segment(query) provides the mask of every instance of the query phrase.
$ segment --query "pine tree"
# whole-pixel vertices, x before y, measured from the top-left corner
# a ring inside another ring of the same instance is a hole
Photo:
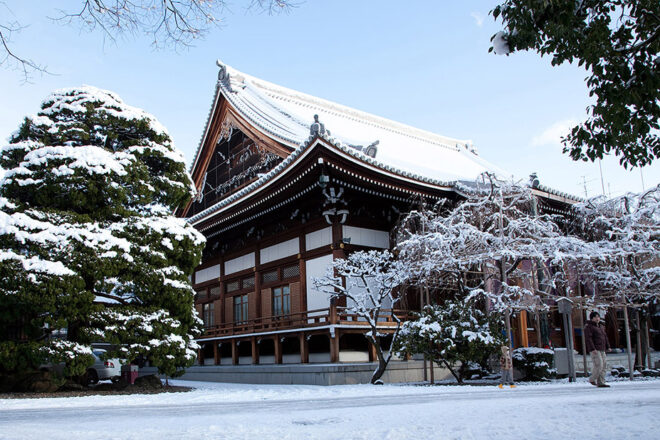
[[[194,361],[196,345],[193,338],[201,326],[193,307],[193,291],[189,283],[189,277],[200,259],[204,238],[183,220],[173,217],[174,211],[190,199],[195,192],[182,156],[175,148],[167,132],[154,117],[141,110],[127,105],[113,93],[86,86],[56,91],[44,101],[38,114],[27,118],[1,151],[0,166],[7,171],[0,182],[0,362],[6,372],[23,367],[35,367],[45,360],[65,360],[69,375],[82,374],[91,361],[90,343],[104,341],[118,345],[107,354],[132,359],[140,355],[148,356],[161,373],[172,376]],[[55,329],[66,329],[67,342],[51,338]]]

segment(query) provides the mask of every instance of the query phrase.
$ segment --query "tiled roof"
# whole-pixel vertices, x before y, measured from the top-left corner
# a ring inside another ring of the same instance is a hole
[[[310,134],[309,128],[316,114],[335,139],[343,145],[366,147],[378,141],[376,159],[391,167],[428,178],[446,181],[471,180],[487,170],[504,178],[510,175],[480,157],[471,141],[451,138],[435,134],[276,85],[248,75],[218,62],[220,70],[214,101],[206,126],[207,128],[221,94],[245,118],[266,135],[293,148],[304,142]],[[206,135],[205,131],[193,163],[194,167]]]

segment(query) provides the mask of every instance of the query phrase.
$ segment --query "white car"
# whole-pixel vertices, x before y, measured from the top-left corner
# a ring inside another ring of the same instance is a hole
[[[87,381],[89,383],[95,384],[99,382],[99,380],[105,380],[110,379],[114,382],[119,380],[121,376],[121,365],[126,362],[118,358],[115,358],[103,360],[102,358],[106,352],[104,349],[94,348],[93,353],[95,360],[94,364],[88,368],[86,375]]]

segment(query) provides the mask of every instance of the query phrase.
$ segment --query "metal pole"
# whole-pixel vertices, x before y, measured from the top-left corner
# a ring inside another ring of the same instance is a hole
[[[570,345],[569,350],[569,367],[572,380],[570,381],[575,382],[576,380],[576,372],[574,354],[574,334],[572,320],[572,314],[567,314],[566,316],[568,323],[569,338],[568,339]]]
[[[624,306],[623,310],[624,312],[624,319],[626,339],[629,368],[630,380],[633,381],[633,372],[634,370],[631,349],[631,343],[629,323],[627,306]]]
[[[650,321],[648,313],[645,317],[645,323],[646,343],[647,363],[648,367],[646,368],[652,369],[653,367],[651,354],[650,349],[650,332],[649,327]]]
[[[580,310],[580,325],[582,330],[581,333],[581,340],[583,356],[583,366],[584,376],[587,377],[588,375],[588,365],[587,361],[586,342],[586,338],[584,332],[584,314],[582,314],[586,311]]]
[[[506,325],[507,337],[508,346],[511,350],[513,349],[513,345],[511,335],[510,311],[508,308],[505,312],[505,321]],[[510,369],[511,375],[511,379],[513,379],[513,367],[512,365]]]
[[[569,325],[569,319],[568,314],[562,313],[564,327],[565,343],[567,351],[567,357],[569,373],[569,382],[575,382],[575,372],[573,354],[570,334],[571,328]]]
[[[642,350],[641,335],[642,329],[639,310],[635,308],[635,317],[637,330],[636,335],[636,360],[635,364],[640,366],[641,368],[644,361],[642,358]]]
[[[604,184],[604,180],[603,176],[601,159],[599,159],[599,164],[600,176],[601,180],[602,192],[603,196],[606,196]]]

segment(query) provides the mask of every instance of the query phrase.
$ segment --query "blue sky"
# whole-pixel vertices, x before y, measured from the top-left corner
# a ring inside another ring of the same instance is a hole
[[[450,137],[473,140],[481,156],[523,179],[535,170],[543,184],[584,197],[584,179],[589,197],[602,193],[598,163],[575,163],[561,153],[559,138],[572,123],[583,120],[589,100],[584,80],[586,72],[576,66],[550,67],[550,60],[533,53],[521,53],[506,57],[489,54],[490,37],[500,29],[488,14],[497,1],[444,2],[418,1],[306,1],[287,14],[275,16],[245,10],[249,1],[231,3],[223,15],[225,21],[187,51],[153,50],[149,36],[127,36],[114,43],[106,41],[100,32],[91,33],[49,20],[58,14],[51,0],[6,0],[17,21],[30,26],[14,36],[14,50],[46,66],[54,75],[35,75],[30,83],[22,85],[19,71],[0,69],[0,141],[17,128],[23,116],[36,113],[42,100],[54,89],[87,84],[114,91],[128,103],[154,114],[167,128],[189,162],[198,144],[211,103],[217,71],[216,58],[238,69],[265,80]],[[646,187],[660,183],[660,164],[626,172],[615,158],[606,158],[602,163],[605,191],[614,195],[642,189],[642,173]],[[59,7],[73,11],[81,1],[65,0],[57,2]]]

